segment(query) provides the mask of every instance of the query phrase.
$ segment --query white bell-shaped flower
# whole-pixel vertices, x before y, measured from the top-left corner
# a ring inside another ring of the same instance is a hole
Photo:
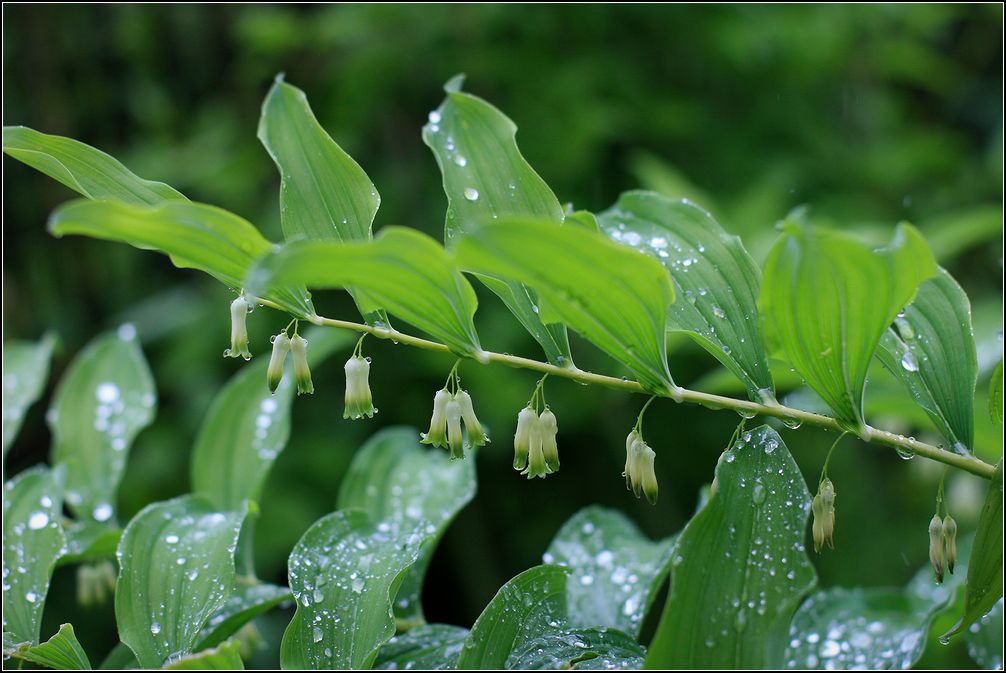
[[[294,375],[297,386],[297,394],[313,394],[314,389],[307,357],[308,342],[302,337],[296,334],[291,339],[291,351],[293,359],[293,365]]]
[[[286,357],[289,353],[291,349],[291,341],[285,331],[271,338],[273,347],[272,352],[267,370],[267,381],[270,392],[275,393],[282,379]]]
[[[483,446],[490,441],[486,435],[479,421],[474,412],[472,400],[468,392],[463,390],[459,390],[454,399],[460,404],[461,415],[468,438],[469,448]]]
[[[243,295],[233,300],[230,307],[231,321],[231,346],[223,352],[225,357],[243,357],[246,361],[252,358],[249,348],[249,342],[246,324],[246,319],[251,307]]]
[[[530,448],[532,429],[538,424],[539,420],[538,414],[529,405],[519,412],[517,422],[517,426],[514,438],[514,456],[513,467],[517,470],[524,470],[527,466]]]
[[[539,429],[541,436],[543,454],[549,474],[558,471],[559,467],[559,458],[556,439],[557,431],[557,421],[553,412],[547,406],[541,414],[539,418]]]
[[[445,407],[445,416],[447,428],[447,441],[450,452],[450,457],[452,460],[464,458],[464,440],[462,432],[462,408],[456,397],[452,397],[448,401]]]
[[[446,437],[447,429],[446,406],[453,396],[445,389],[438,390],[434,398],[434,406],[429,431],[421,434],[421,443],[443,448],[447,448],[447,439]]]
[[[371,418],[378,410],[373,406],[371,389],[369,383],[370,360],[359,355],[354,355],[345,364],[346,383],[344,419],[359,419],[365,416]]]

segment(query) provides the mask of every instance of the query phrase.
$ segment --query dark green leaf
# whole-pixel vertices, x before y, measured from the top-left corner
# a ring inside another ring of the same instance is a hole
[[[66,467],[66,502],[82,521],[114,522],[117,491],[133,439],[153,419],[156,400],[156,389],[148,366],[131,325],[125,325],[116,332],[107,333],[96,338],[76,357],[64,375],[56,391],[48,418],[53,434],[52,461]]]
[[[990,380],[989,393],[989,409],[991,418],[997,423],[1001,430],[1003,426],[1004,405],[1003,384],[1003,360],[1001,359],[996,367]]]
[[[293,600],[289,588],[268,584],[248,584],[238,580],[226,602],[207,622],[200,634],[194,649],[198,651],[216,646],[234,634],[243,626],[252,620],[284,602]]]
[[[666,362],[665,338],[668,307],[674,299],[670,276],[656,260],[579,227],[555,227],[552,223],[532,220],[508,220],[484,226],[467,234],[459,243],[456,251],[460,263],[466,270],[519,280],[538,292],[540,314],[545,322],[564,322],[632,371],[643,385],[653,392],[666,393],[675,389]]]
[[[914,299],[894,321],[894,326],[884,333],[877,354],[880,360],[910,392],[917,404],[923,408],[939,429],[951,448],[959,453],[970,454],[974,445],[974,415],[973,402],[977,373],[977,358],[969,299],[950,274],[940,268],[937,275],[921,283]]]
[[[189,654],[173,660],[163,667],[168,670],[244,670],[244,665],[239,652],[239,643],[235,641],[228,641],[215,648],[206,649],[193,654]]]
[[[744,382],[749,398],[759,402],[774,402],[774,389],[760,330],[757,305],[760,277],[758,268],[745,249],[739,237],[728,234],[708,213],[686,200],[674,200],[652,192],[625,192],[612,208],[597,217],[601,230],[611,239],[656,257],[672,276],[678,301],[670,305],[670,329],[683,330]]]
[[[89,659],[76,638],[72,624],[65,623],[60,626],[59,631],[46,642],[34,645],[24,644],[9,654],[13,657],[56,670],[91,670],[91,665]]]
[[[283,668],[317,669],[322,668],[369,668],[379,649],[395,632],[391,605],[406,571],[417,559],[427,523],[416,520],[414,528],[404,530],[386,521],[374,523],[364,511],[350,510],[327,515],[311,526],[294,548],[289,559],[290,586],[297,601],[296,612],[283,637],[280,656]]]
[[[3,626],[5,651],[10,643],[37,643],[42,613],[54,565],[61,554],[65,543],[64,534],[58,521],[62,514],[62,470],[52,470],[42,467],[35,467],[20,474],[5,484],[3,496]]]
[[[166,184],[142,179],[131,172],[117,160],[107,154],[85,144],[69,138],[41,133],[27,127],[16,126],[3,128],[3,151],[10,156],[36,169],[89,199],[112,199],[135,205],[156,205],[169,200],[186,200],[185,196]]]
[[[503,113],[482,99],[460,91],[463,77],[457,76],[446,85],[447,96],[439,108],[430,114],[429,121],[423,128],[423,139],[433,152],[441,172],[448,205],[445,229],[445,244],[449,248],[479,224],[502,217],[523,216],[538,218],[558,225],[563,222],[563,209],[553,193],[522,156],[515,141],[516,127]],[[499,296],[526,329],[541,345],[549,361],[559,366],[573,366],[565,327],[560,324],[544,324],[536,311],[537,298],[534,291],[515,281],[481,274],[479,279]]]
[[[123,534],[117,554],[120,568],[115,597],[115,612],[121,640],[131,648],[143,668],[159,668],[168,658],[191,652],[204,625],[225,603],[234,582],[234,552],[244,512],[219,512],[204,498],[190,495],[147,506],[130,521]]]
[[[2,405],[2,450],[4,457],[20,427],[26,411],[38,398],[42,392],[46,382],[54,339],[48,335],[38,342],[8,341],[3,344],[2,361],[3,388]]]
[[[253,294],[276,285],[299,284],[320,288],[353,287],[363,290],[393,314],[434,336],[460,355],[482,357],[482,351],[472,320],[478,301],[473,289],[441,246],[427,236],[415,230],[391,226],[383,229],[373,242],[361,243],[342,243],[301,241],[289,243],[277,252],[266,256],[249,274],[248,285]]]
[[[135,669],[140,667],[134,654],[126,644],[119,642],[112,649],[99,666],[99,670],[116,670]]]
[[[896,316],[912,298],[920,282],[935,274],[936,266],[932,254],[919,233],[910,225],[900,224],[888,247],[874,250],[849,235],[809,226],[798,213],[785,221],[783,233],[766,260],[759,302],[765,336],[814,390],[829,404],[839,422],[851,430],[862,432],[865,425],[862,408],[866,375],[879,340]]]
[[[781,668],[790,621],[803,596],[815,585],[815,574],[803,546],[811,499],[801,474],[779,435],[766,425],[743,433],[734,446],[723,453],[717,467],[713,496],[682,530],[674,551],[671,586],[664,611],[646,658],[647,668]]]
[[[567,521],[556,535],[544,556],[544,563],[566,566],[571,572],[567,587],[570,624],[579,627],[612,627],[637,637],[644,617],[668,573],[673,539],[653,543],[641,533],[632,521],[620,512],[593,506],[582,510]]]
[[[1001,670],[1003,666],[1003,599],[1000,598],[991,611],[970,626],[966,638],[969,655],[981,666],[986,669]]]
[[[388,428],[374,435],[357,453],[342,483],[338,499],[337,509],[360,509],[366,511],[374,521],[392,522],[397,526],[405,528],[421,520],[429,524],[419,557],[403,580],[394,605],[396,618],[407,624],[423,623],[424,617],[420,601],[425,574],[439,539],[459,511],[474,497],[476,489],[475,465],[473,460],[451,460],[445,451],[419,444],[419,432],[412,428]]]
[[[372,668],[382,670],[443,670],[456,669],[468,630],[461,627],[442,624],[424,624],[408,630],[393,637],[381,648]]]

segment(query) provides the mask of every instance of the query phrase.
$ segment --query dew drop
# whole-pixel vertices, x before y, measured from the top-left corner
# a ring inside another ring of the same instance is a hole
[[[469,187],[464,190],[464,195],[466,199],[470,201],[474,201],[478,200],[479,196],[478,190]]]
[[[28,521],[28,526],[30,529],[37,530],[42,528],[48,524],[49,520],[49,516],[44,512],[35,512],[30,517]]]

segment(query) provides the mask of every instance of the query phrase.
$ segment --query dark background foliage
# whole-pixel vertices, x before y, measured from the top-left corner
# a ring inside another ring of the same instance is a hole
[[[278,176],[255,134],[261,100],[278,71],[306,92],[323,126],[367,170],[383,197],[376,225],[405,224],[441,236],[445,202],[436,165],[419,134],[427,113],[441,101],[443,83],[456,72],[468,73],[466,88],[499,106],[518,123],[520,148],[561,199],[592,210],[603,210],[625,189],[643,187],[691,198],[714,212],[761,260],[774,234],[772,225],[796,204],[809,204],[818,220],[881,239],[902,219],[915,222],[973,299],[981,369],[979,405],[991,366],[1001,353],[1002,14],[995,5],[757,6],[82,6],[8,5],[4,7],[4,122],[74,137],[112,153],[143,177],[166,181],[192,198],[232,209],[278,240]],[[188,490],[188,462],[195,433],[213,395],[242,364],[219,357],[228,340],[228,292],[206,276],[174,269],[164,257],[83,238],[53,239],[45,233],[46,216],[71,194],[60,184],[4,158],[3,338],[36,338],[49,329],[61,339],[47,396],[32,411],[4,466],[8,475],[46,458],[49,439],[43,418],[47,397],[72,356],[95,334],[127,320],[136,323],[160,391],[158,419],[136,441],[121,491],[122,514]],[[738,419],[733,414],[658,402],[647,415],[646,435],[658,453],[661,501],[652,509],[623,490],[624,438],[643,399],[563,382],[550,382],[547,394],[559,420],[563,470],[545,481],[525,482],[509,468],[513,420],[534,386],[530,373],[466,364],[461,372],[495,441],[479,459],[479,495],[450,529],[433,563],[424,601],[429,619],[469,625],[504,581],[535,563],[562,522],[585,504],[599,503],[625,510],[651,536],[668,536],[686,521]],[[431,397],[451,366],[448,358],[369,340],[378,417],[368,422],[343,422],[341,356],[315,371],[316,396],[297,400],[293,436],[269,478],[256,540],[260,575],[284,582],[286,556],[307,525],[332,509],[342,475],[356,448],[380,426],[427,423]],[[822,585],[902,585],[926,560],[926,527],[940,473],[937,464],[903,463],[891,452],[847,439],[830,467],[839,494],[836,550],[815,558]],[[115,641],[111,604],[89,609],[74,606],[72,569],[55,577],[44,634],[70,620],[95,659]],[[480,289],[479,329],[487,348],[539,357],[536,346],[491,294]],[[878,425],[937,441],[928,422],[906,422],[911,400],[877,372],[872,415]],[[687,385],[719,386],[715,361],[684,338],[670,341],[674,379]],[[954,474],[949,481],[950,506],[965,533],[973,529],[984,486],[977,478]],[[808,428],[783,435],[813,484],[832,436]],[[254,350],[260,357],[284,319],[263,309],[250,317]],[[922,665],[970,666],[960,643],[945,648],[932,641]],[[583,368],[619,374],[605,357],[576,337],[573,352]],[[980,450],[994,460],[1002,448],[978,406]],[[353,305],[331,292],[317,301],[326,315],[354,318]],[[273,653],[288,614],[278,612],[258,624]],[[276,664],[266,651],[253,664]]]

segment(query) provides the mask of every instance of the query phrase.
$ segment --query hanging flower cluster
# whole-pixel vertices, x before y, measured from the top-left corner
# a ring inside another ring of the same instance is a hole
[[[929,556],[934,572],[935,579],[938,584],[942,583],[944,578],[944,566],[952,575],[955,567],[957,553],[956,546],[957,524],[947,511],[942,520],[939,514],[941,508],[946,511],[944,500],[944,485],[941,479],[937,497],[936,511],[928,526],[929,540]]]
[[[294,326],[294,333],[292,337],[288,336],[289,325],[281,332],[271,338],[273,348],[267,371],[267,382],[271,392],[275,393],[279,386],[284,375],[285,362],[288,355],[292,354],[294,379],[297,385],[297,394],[313,394],[314,389],[307,357],[308,342],[297,333],[298,321],[294,320],[290,324]]]
[[[547,374],[538,383],[526,407],[518,413],[517,426],[514,438],[514,456],[513,467],[529,479],[537,477],[543,478],[559,470],[559,458],[556,438],[557,434],[557,419],[545,401],[543,385]],[[537,410],[540,402],[545,407],[539,414]]]
[[[626,481],[626,487],[638,498],[644,495],[651,505],[656,505],[658,493],[658,484],[655,473],[655,452],[644,440],[642,434],[642,419],[647,409],[656,397],[651,397],[641,410],[633,429],[626,438],[626,461],[623,475]]]
[[[421,434],[421,443],[449,449],[451,459],[463,459],[466,444],[462,430],[462,422],[467,433],[467,448],[472,449],[486,444],[490,441],[475,414],[470,394],[460,388],[460,377],[456,374],[460,360],[452,369],[443,388],[434,395],[434,406],[429,431]]]

